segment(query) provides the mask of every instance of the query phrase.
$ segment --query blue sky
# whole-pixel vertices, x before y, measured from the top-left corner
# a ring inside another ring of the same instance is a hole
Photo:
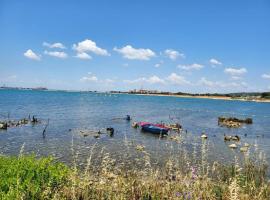
[[[106,90],[155,89],[166,91],[202,92],[270,91],[270,1],[264,0],[231,0],[217,1],[211,0],[197,1],[193,0],[149,1],[140,0],[132,1],[99,1],[29,1],[0,0],[0,83],[12,86],[35,87],[43,86],[53,89],[90,90]]]

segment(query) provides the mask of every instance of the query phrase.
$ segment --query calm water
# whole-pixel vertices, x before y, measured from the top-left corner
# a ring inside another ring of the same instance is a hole
[[[134,151],[129,149],[134,144],[144,145],[146,150],[151,154],[156,163],[161,162],[171,154],[178,154],[177,149],[184,145],[188,149],[187,156],[193,156],[194,149],[200,151],[202,144],[200,133],[205,130],[209,137],[207,141],[208,159],[213,160],[228,161],[236,154],[241,154],[239,150],[231,151],[223,141],[223,134],[238,134],[241,138],[241,144],[248,142],[265,153],[266,159],[270,162],[270,103],[264,103],[232,101],[186,98],[164,97],[106,94],[79,92],[24,91],[14,90],[0,90],[0,116],[1,120],[5,119],[9,111],[11,119],[20,119],[26,117],[30,114],[34,114],[44,122],[35,126],[30,125],[12,128],[5,131],[0,131],[0,154],[17,155],[24,143],[24,153],[34,152],[39,155],[51,155],[68,164],[72,162],[72,147],[78,155],[78,161],[82,166],[89,156],[91,147],[95,144],[94,154],[98,159],[100,152],[107,151],[117,159],[128,159],[132,160],[141,157]],[[134,121],[165,122],[180,122],[189,133],[182,133],[180,145],[168,139],[160,139],[150,134],[144,133],[132,128],[130,123],[123,120],[114,120],[124,116],[129,113]],[[254,123],[238,129],[230,129],[217,126],[217,117],[222,116],[233,116],[242,118],[253,117]],[[92,136],[82,137],[78,130],[85,129],[97,130],[112,126],[116,131],[113,138],[103,134],[98,140]],[[46,138],[42,138],[42,132],[48,118],[51,120],[47,129]],[[251,153],[256,148],[252,145]]]

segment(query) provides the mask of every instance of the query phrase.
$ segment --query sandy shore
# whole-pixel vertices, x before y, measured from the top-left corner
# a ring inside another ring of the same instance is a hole
[[[270,99],[258,99],[250,100],[238,98],[234,98],[223,96],[199,96],[183,95],[174,95],[158,94],[132,94],[130,95],[135,95],[152,96],[163,96],[170,97],[187,98],[192,98],[207,99],[224,100],[236,101],[240,101],[255,102],[266,103],[270,103]]]

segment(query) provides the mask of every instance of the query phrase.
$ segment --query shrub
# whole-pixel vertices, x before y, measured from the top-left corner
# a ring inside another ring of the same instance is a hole
[[[34,155],[30,156],[10,157],[0,156],[0,199],[50,199],[55,192],[60,188],[65,181],[68,173],[68,169],[65,165],[55,162],[51,157],[36,159]]]

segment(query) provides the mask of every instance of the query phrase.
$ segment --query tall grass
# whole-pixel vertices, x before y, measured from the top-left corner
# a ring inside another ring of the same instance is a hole
[[[112,199],[118,200],[125,199],[152,199],[223,199],[227,200],[246,199],[270,199],[270,188],[267,176],[267,168],[265,157],[256,149],[254,157],[250,156],[249,152],[245,153],[243,160],[239,159],[238,154],[235,152],[235,158],[233,163],[220,163],[216,161],[211,163],[208,160],[208,140],[203,140],[199,149],[196,145],[191,153],[186,149],[179,139],[170,140],[167,146],[172,155],[166,158],[166,164],[162,167],[158,167],[153,162],[151,155],[145,147],[140,144],[136,144],[125,137],[123,142],[126,149],[125,159],[121,162],[113,158],[111,152],[107,151],[105,147],[99,152],[100,157],[95,157],[93,152],[98,144],[94,144],[91,149],[84,169],[79,169],[76,164],[78,155],[74,150],[72,139],[71,149],[73,157],[73,164],[69,167],[55,161],[51,158],[42,158],[38,159],[33,156],[24,156],[22,151],[18,157],[0,157],[0,199]],[[133,163],[138,162],[136,168],[129,165],[131,153],[139,156],[139,160],[134,159]],[[91,163],[95,159],[100,158],[101,155],[100,165],[95,166]],[[180,142],[177,148],[172,145],[173,142]],[[196,155],[200,155],[200,159],[195,159]],[[177,150],[177,156],[173,152]]]

